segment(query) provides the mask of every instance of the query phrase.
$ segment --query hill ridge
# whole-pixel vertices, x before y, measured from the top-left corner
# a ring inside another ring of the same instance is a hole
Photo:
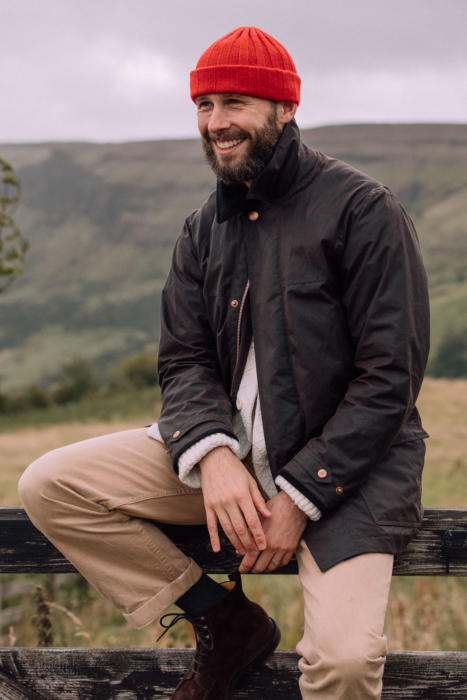
[[[16,218],[31,245],[24,274],[0,300],[0,385],[9,389],[51,379],[67,357],[78,352],[90,358],[103,371],[126,354],[138,350],[155,351],[159,318],[159,295],[169,266],[173,244],[181,229],[185,217],[202,203],[216,183],[203,158],[198,138],[111,143],[62,142],[0,145],[0,154],[13,164],[22,181],[22,199]],[[342,159],[388,185],[401,200],[413,218],[420,237],[430,281],[433,317],[432,347],[435,353],[441,338],[451,327],[467,328],[467,124],[375,124],[331,125],[302,130],[302,140],[313,148]]]

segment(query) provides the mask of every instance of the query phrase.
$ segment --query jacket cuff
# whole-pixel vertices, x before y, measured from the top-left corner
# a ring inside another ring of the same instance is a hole
[[[199,461],[216,447],[225,446],[229,447],[234,454],[238,456],[240,446],[238,441],[224,433],[215,433],[207,436],[196,442],[182,453],[178,460],[178,472],[180,480],[189,487],[194,488],[201,488],[201,474],[199,466]]]
[[[317,521],[322,517],[322,513],[312,501],[311,501],[282,476],[278,476],[275,481],[276,485],[287,494],[296,505],[313,521]]]

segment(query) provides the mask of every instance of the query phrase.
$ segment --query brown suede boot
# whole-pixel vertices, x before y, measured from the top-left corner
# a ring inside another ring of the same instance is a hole
[[[232,589],[224,598],[199,615],[195,616],[179,615],[174,619],[174,623],[183,616],[193,624],[197,642],[194,660],[174,691],[171,700],[228,700],[232,697],[234,688],[241,676],[249,665],[264,659],[276,648],[280,639],[280,632],[275,623],[260,606],[248,600],[242,590],[240,574],[235,574],[230,583],[222,584]]]

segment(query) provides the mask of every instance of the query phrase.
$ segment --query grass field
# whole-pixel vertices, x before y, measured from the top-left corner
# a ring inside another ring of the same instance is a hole
[[[391,649],[467,649],[467,581],[460,579],[396,577],[393,581],[386,626]],[[418,405],[429,434],[423,491],[424,506],[465,506],[467,502],[466,457],[467,433],[467,381],[454,381],[426,379]],[[61,445],[101,434],[144,425],[150,422],[155,414],[154,397],[148,394],[140,403],[128,397],[122,406],[112,411],[102,409],[101,415],[114,416],[112,420],[97,419],[89,407],[87,417],[83,406],[74,413],[81,419],[56,425],[33,414],[3,427],[0,436],[0,505],[14,505],[19,503],[16,493],[16,483],[24,468],[32,461],[45,452]],[[42,583],[52,601],[51,615],[55,646],[153,646],[158,632],[157,624],[140,631],[133,631],[115,610],[92,589],[78,580],[76,576],[68,575],[58,587],[49,576],[33,577]],[[303,623],[301,595],[298,580],[291,576],[275,577],[249,576],[243,578],[247,592],[277,618],[282,631],[281,648],[292,648],[300,637]],[[34,608],[32,596],[20,600],[24,610],[23,618],[10,629],[9,642],[21,645],[35,645],[37,638],[32,619]],[[159,642],[160,646],[177,646],[192,645],[193,638],[188,627],[182,623]],[[3,630],[4,638],[9,630]]]

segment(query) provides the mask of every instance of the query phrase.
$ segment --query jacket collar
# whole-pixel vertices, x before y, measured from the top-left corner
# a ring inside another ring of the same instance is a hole
[[[253,181],[250,188],[243,184],[227,184],[218,179],[216,198],[217,221],[221,223],[236,214],[251,210],[255,204],[263,202],[273,202],[285,195],[290,189],[296,177],[299,165],[300,133],[297,123],[293,120],[285,126],[276,146],[271,159],[259,176]]]

